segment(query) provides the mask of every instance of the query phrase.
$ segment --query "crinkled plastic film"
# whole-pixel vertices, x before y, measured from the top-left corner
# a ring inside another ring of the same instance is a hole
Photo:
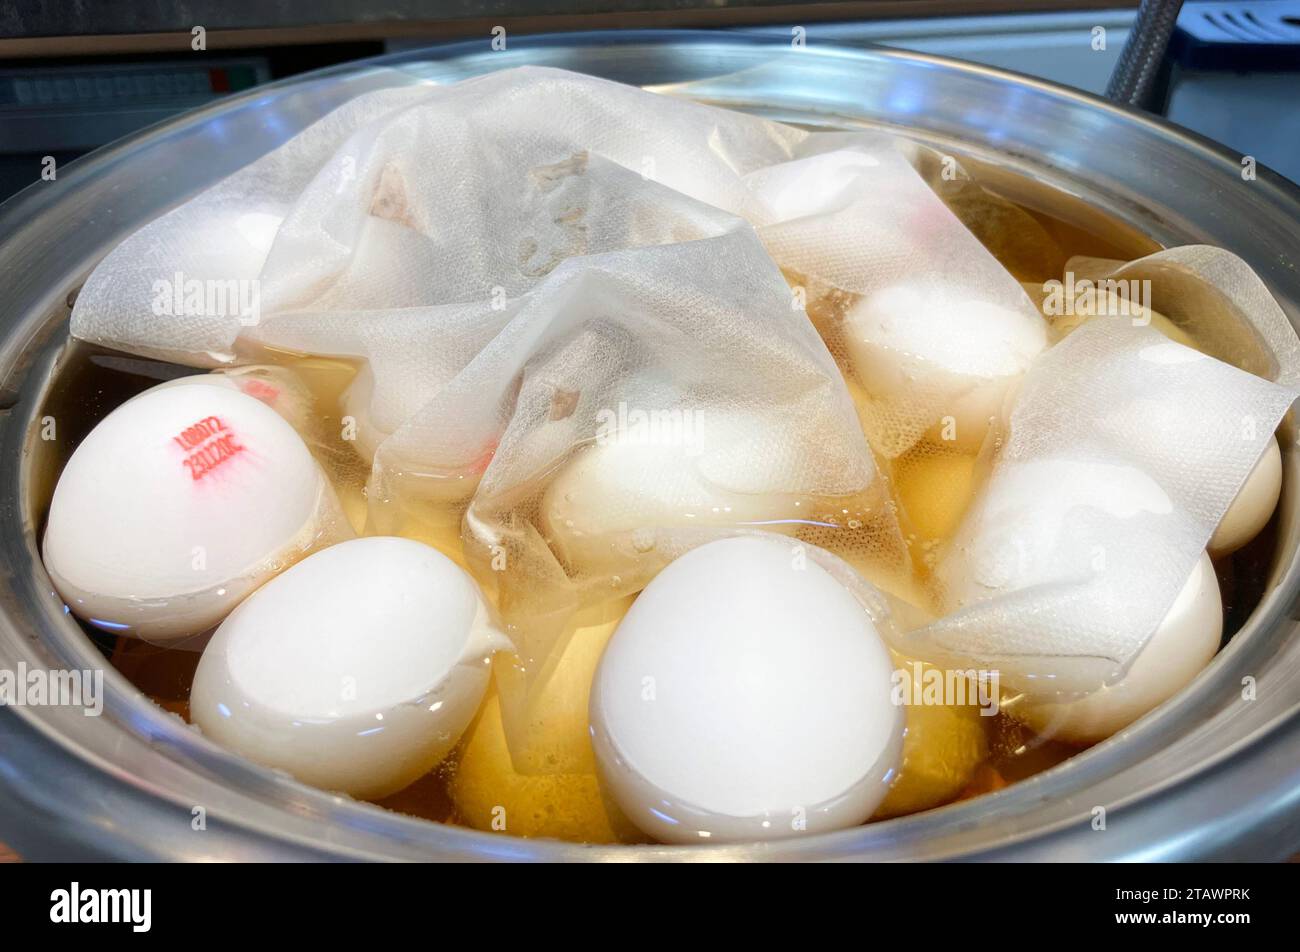
[[[908,636],[911,651],[933,660],[998,670],[1010,689],[1081,695],[1120,678],[1170,607],[1224,514],[1296,396],[1296,335],[1280,308],[1246,264],[1220,248],[1190,246],[1164,251],[1130,263],[1075,258],[1067,267],[1074,281],[1149,281],[1149,308],[1120,313],[1112,296],[1099,314],[1079,321],[1059,316],[1069,332],[1032,366],[1015,396],[990,475],[936,569],[937,602],[943,617]],[[1154,329],[1151,311],[1174,325],[1163,334]],[[1184,330],[1197,345],[1197,350],[1171,339]]]
[[[361,95],[277,149],[131,236],[97,267],[75,303],[73,334],[106,346],[201,367],[328,361],[346,380],[314,446],[353,506],[366,505],[365,531],[426,537],[471,568],[501,613],[517,651],[496,669],[503,718],[518,770],[563,773],[588,769],[532,740],[529,705],[554,673],[574,613],[635,592],[684,550],[725,533],[775,531],[850,568],[853,584],[888,591],[914,630],[890,638],[909,658],[1004,671],[1010,681],[1046,674],[1082,693],[1118,676],[1150,634],[1295,393],[1297,339],[1279,308],[1243,261],[1212,247],[1175,248],[1130,263],[1071,259],[1024,210],[984,190],[949,159],[881,132],[815,132],[558,70],[526,67],[439,87],[394,74],[394,87]],[[1100,318],[1066,325],[1039,314],[1041,277],[1065,269],[1096,278],[1151,280],[1151,307],[1196,340],[1206,357],[1145,328]],[[1096,501],[1088,476],[1125,467],[1152,484],[1169,511],[1115,515]],[[169,310],[157,284],[228,285],[238,307]],[[1044,464],[1070,471],[1054,501],[1016,498],[1015,468]],[[953,493],[941,519],[909,495],[908,486]],[[1002,546],[1028,550],[1028,567],[1007,573]]]

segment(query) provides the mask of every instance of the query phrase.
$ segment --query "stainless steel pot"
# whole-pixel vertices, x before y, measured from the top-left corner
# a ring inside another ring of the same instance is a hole
[[[70,296],[103,254],[140,225],[278,144],[345,100],[402,72],[412,81],[446,81],[525,63],[560,66],[641,85],[691,83],[681,92],[727,106],[812,125],[884,124],[998,172],[1000,189],[1043,192],[1107,214],[1164,245],[1208,242],[1236,251],[1255,268],[1293,319],[1300,318],[1300,191],[1265,170],[1243,182],[1239,156],[1162,122],[1033,79],[902,51],[789,48],[777,39],[732,34],[626,33],[511,40],[510,51],[491,52],[486,41],[381,59],[260,88],[164,124],[83,159],[0,207],[0,669],[104,667],[103,657],[65,614],[40,565],[34,532],[43,488],[31,464],[39,429],[38,412],[64,357]],[[1193,685],[1133,728],[1054,769],[989,796],[922,814],[831,834],[764,845],[712,847],[588,847],[486,834],[414,820],[300,785],[214,747],[108,669],[103,717],[66,707],[0,708],[0,838],[31,858],[592,860],[715,859],[1102,859],[1283,858],[1300,850],[1300,641],[1297,625],[1300,460],[1291,419],[1283,429],[1285,479],[1276,555],[1264,598],[1244,628]],[[1245,677],[1257,679],[1255,700],[1242,698]],[[1106,808],[1105,830],[1094,829],[1095,807]],[[192,828],[201,806],[207,829]]]

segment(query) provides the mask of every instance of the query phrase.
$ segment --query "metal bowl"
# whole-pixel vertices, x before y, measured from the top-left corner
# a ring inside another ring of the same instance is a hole
[[[34,185],[0,208],[0,670],[105,668],[103,656],[65,613],[38,559],[35,531],[49,479],[36,468],[40,412],[66,357],[70,296],[101,257],[134,229],[279,144],[348,98],[393,80],[443,82],[526,63],[554,65],[640,85],[673,85],[676,93],[811,126],[848,127],[865,123],[891,126],[996,174],[1003,192],[1046,195],[1084,217],[1115,221],[1161,245],[1207,242],[1233,250],[1253,266],[1294,321],[1300,314],[1300,191],[1266,170],[1244,182],[1239,156],[1165,123],[1026,77],[908,52],[789,46],[767,36],[707,33],[622,33],[511,40],[509,51],[490,51],[487,40],[375,60],[259,88],[152,128],[60,170],[56,181]],[[765,844],[708,847],[591,847],[494,835],[412,819],[310,788],[221,750],[158,707],[109,667],[102,717],[67,707],[0,707],[0,838],[30,858],[600,860],[719,859],[1281,859],[1300,850],[1300,639],[1296,639],[1298,504],[1294,421],[1282,430],[1285,473],[1275,556],[1263,599],[1241,631],[1190,687],[1127,731],[1039,775],[977,800],[835,833]],[[1243,698],[1242,679],[1257,682],[1254,700]],[[1096,807],[1105,808],[1104,830],[1095,823]]]

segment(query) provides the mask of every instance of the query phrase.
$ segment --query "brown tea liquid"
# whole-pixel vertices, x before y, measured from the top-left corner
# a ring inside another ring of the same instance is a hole
[[[1005,199],[973,186],[955,186],[942,196],[964,222],[1018,280],[1034,283],[1059,278],[1066,259],[1075,254],[1130,260],[1158,249],[1149,240],[1074,199],[990,169],[979,169],[980,181],[1005,183]],[[103,417],[131,397],[159,383],[195,372],[192,368],[112,352],[74,341],[38,416],[58,420],[58,440],[36,441],[30,473],[40,515],[40,534],[59,472],[77,445]],[[84,632],[122,674],[163,708],[187,719],[190,689],[200,654],[192,651],[165,648],[82,625]],[[1040,737],[1007,716],[983,717],[990,754],[958,800],[996,790],[1056,765],[1080,750]],[[1225,640],[1239,630],[1261,599],[1276,546],[1276,516],[1253,542],[1216,565],[1225,611]],[[271,354],[268,358],[298,371],[316,398],[316,430],[327,435],[340,432],[340,397],[355,369],[344,361]],[[337,485],[354,526],[362,532],[365,522],[365,468],[349,445],[324,438],[311,447]],[[440,822],[458,822],[445,784],[458,759],[454,753],[444,764],[407,789],[381,802],[386,808]]]

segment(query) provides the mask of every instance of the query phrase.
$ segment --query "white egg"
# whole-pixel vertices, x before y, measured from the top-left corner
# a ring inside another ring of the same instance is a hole
[[[101,421],[75,450],[61,474],[52,499],[43,550],[45,565],[58,592],[77,616],[107,630],[163,642],[177,640],[212,629],[249,593],[310,550],[352,535],[328,480],[293,427],[262,402],[239,391],[219,386],[164,386],[128,401]]]
[[[796,498],[751,490],[759,486],[790,484],[777,455],[768,451],[763,439],[771,433],[758,419],[742,415],[709,414],[707,423],[675,435],[620,433],[599,440],[577,453],[550,483],[541,502],[540,519],[543,530],[558,554],[576,571],[598,572],[657,549],[660,530],[707,527],[745,527],[779,531],[796,528],[801,514]]]
[[[1078,699],[1048,700],[1027,694],[1004,706],[1004,710],[1033,729],[1052,738],[1080,744],[1095,743],[1118,732],[1187,686],[1215,655],[1221,642],[1223,619],[1221,597],[1213,566],[1208,555],[1202,555],[1167,615],[1119,681]]]
[[[773,536],[727,538],[700,546],[672,562],[641,593],[615,632],[601,660],[592,689],[589,714],[599,771],[616,802],[638,827],[660,841],[680,843],[762,840],[843,828],[864,822],[886,795],[901,753],[903,711],[890,700],[893,665],[871,618],[856,598],[824,569],[801,554],[797,544]]]
[[[375,378],[369,364],[365,362],[342,396],[344,433],[354,450],[367,465],[374,463],[382,445],[401,428],[409,411],[376,400]],[[463,502],[473,496],[495,451],[496,445],[494,437],[480,445],[467,463],[443,471],[429,460],[410,458],[391,444],[384,448],[388,454],[385,461],[392,470],[423,477],[403,483],[403,494],[443,504]]]
[[[304,384],[289,370],[271,365],[251,365],[209,373],[189,375],[168,381],[146,391],[135,398],[159,390],[192,385],[214,386],[239,391],[266,404],[289,423],[300,434],[306,433],[311,424],[312,398]]]
[[[370,537],[348,541],[313,554],[255,592],[221,625],[204,651],[192,685],[191,714],[206,736],[256,762],[285,770],[302,782],[372,800],[398,791],[433,768],[451,750],[473,718],[488,686],[491,654],[506,645],[475,582],[449,559],[423,543],[392,537]]]
[[[373,373],[368,362],[362,364],[355,377],[342,396],[344,420],[353,424],[350,433],[352,445],[362,460],[371,463],[379,446],[401,423],[400,419],[385,419],[380,409],[372,406],[375,384]]]
[[[745,185],[760,204],[770,222],[783,222],[818,215],[828,215],[861,198],[864,190],[860,186],[862,177],[881,166],[879,159],[864,152],[846,149],[829,152],[771,165],[747,174],[744,178]]]
[[[1220,472],[1215,468],[1233,460],[1241,452],[1232,442],[1214,438],[1214,429],[1183,401],[1163,399],[1155,392],[1151,395],[1132,395],[1098,416],[1093,422],[1093,428],[1100,434],[1122,443],[1140,438],[1143,433],[1160,434],[1165,448],[1182,448],[1188,457],[1205,459],[1195,475],[1208,481]],[[1221,518],[1207,545],[1211,557],[1217,559],[1229,554],[1250,542],[1269,521],[1278,503],[1282,484],[1282,459],[1276,435],[1270,434],[1252,468]],[[1211,358],[1192,348],[1173,341],[1160,341],[1143,346],[1137,353],[1142,361],[1160,365],[1211,363]]]
[[[946,610],[954,611],[992,597],[1004,596],[1032,586],[1053,583],[1060,577],[1092,572],[1098,526],[1145,517],[1167,517],[1174,512],[1174,503],[1157,482],[1136,466],[1092,461],[1051,457],[1004,464],[995,472],[978,501],[975,520],[968,519],[958,531],[958,538],[938,567],[937,576],[943,586]]]
[[[964,451],[976,451],[984,441],[992,419],[999,415],[1008,387],[1015,383],[1047,344],[1047,325],[1026,299],[1023,310],[985,302],[961,299],[950,289],[931,286],[894,285],[868,295],[851,308],[845,318],[846,346],[856,377],[872,396],[905,405],[910,403],[936,410],[930,437]]]
[[[1216,558],[1229,554],[1245,545],[1258,534],[1271,517],[1280,497],[1282,478],[1281,454],[1275,435],[1270,440],[1211,537],[1208,547],[1211,555]]]

